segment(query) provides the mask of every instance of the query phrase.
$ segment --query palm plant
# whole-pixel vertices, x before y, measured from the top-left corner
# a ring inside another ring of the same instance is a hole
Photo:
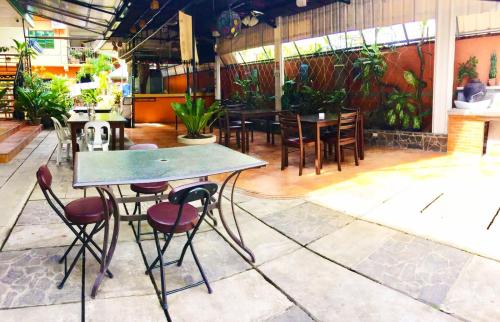
[[[21,42],[15,39],[13,39],[15,45],[11,47],[16,50],[19,55],[22,55],[26,57],[32,58],[36,58],[37,54],[37,53],[34,49],[29,46],[27,42]]]
[[[31,76],[25,73],[24,78],[24,87],[17,87],[17,97],[15,103],[15,109],[25,113],[31,124],[39,124],[42,117],[55,117],[60,118],[62,114],[66,114],[66,108],[59,102],[57,96],[42,79],[35,75]]]
[[[217,101],[213,103],[209,108],[205,108],[205,101],[201,98],[197,98],[194,102],[188,93],[185,97],[186,103],[171,103],[172,107],[175,113],[184,124],[186,127],[188,133],[185,137],[189,139],[198,139],[207,138],[201,133],[206,127],[211,125],[220,115],[222,111],[220,107],[220,103]]]

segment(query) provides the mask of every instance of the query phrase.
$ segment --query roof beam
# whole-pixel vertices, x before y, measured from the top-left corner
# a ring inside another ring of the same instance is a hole
[[[77,28],[88,31],[89,32],[97,34],[102,35],[102,32],[100,31],[94,30],[84,26],[81,26],[64,21],[38,13],[34,12],[30,10],[27,10],[28,13],[32,15],[36,16],[50,20],[64,24]]]
[[[55,8],[51,6],[35,1],[32,1],[22,0],[20,2],[25,4],[28,5],[42,9],[53,13],[60,14],[64,16],[67,16],[71,18],[85,22],[87,22],[98,26],[107,28],[108,24],[106,23],[98,22],[92,19],[87,19],[87,17],[82,16],[69,11],[58,8]]]
[[[97,11],[111,15],[115,15],[116,14],[116,10],[113,6],[113,8],[104,6],[96,5],[85,2],[78,0],[61,0],[61,2],[64,2],[69,3],[83,7],[88,9]],[[113,9],[113,11],[110,11],[106,9]]]

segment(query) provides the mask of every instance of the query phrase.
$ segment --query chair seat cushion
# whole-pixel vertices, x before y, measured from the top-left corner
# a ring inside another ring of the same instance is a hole
[[[300,146],[299,138],[297,137],[295,138],[288,138],[284,140],[284,143],[287,145],[298,146],[296,147]],[[303,144],[306,144],[315,142],[314,138],[302,137]]]
[[[163,192],[167,190],[168,186],[168,182],[158,182],[154,183],[145,183],[133,184],[130,186],[131,190],[137,193],[146,194],[158,194]]]
[[[104,209],[102,201],[100,197],[86,197],[88,198],[83,198],[72,201],[66,205],[64,209],[66,218],[72,223],[81,225],[88,224],[96,223],[105,219],[104,214]],[[110,200],[108,200],[109,211],[112,211],[112,204]]]
[[[155,229],[163,233],[172,233],[170,232],[179,233],[186,232],[193,229],[198,222],[199,218],[197,208],[189,204],[185,204],[183,210],[180,220],[174,232],[173,230],[177,218],[180,205],[173,204],[168,202],[163,202],[150,207],[147,211],[147,219],[150,225]]]

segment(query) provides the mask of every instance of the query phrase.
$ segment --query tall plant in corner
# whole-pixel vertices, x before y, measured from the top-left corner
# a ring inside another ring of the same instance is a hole
[[[171,103],[172,107],[175,113],[184,124],[187,130],[187,133],[184,137],[188,139],[204,139],[208,137],[201,133],[206,127],[211,125],[221,114],[221,109],[218,101],[214,102],[209,108],[205,108],[205,101],[201,98],[197,98],[195,102],[188,93],[185,97],[185,103]]]
[[[497,71],[497,57],[496,52],[494,52],[491,54],[490,61],[490,65],[489,76],[488,85],[490,86],[494,86],[496,85]]]

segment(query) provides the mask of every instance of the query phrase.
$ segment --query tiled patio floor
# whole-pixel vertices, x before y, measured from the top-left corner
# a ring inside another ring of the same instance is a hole
[[[307,196],[291,199],[266,199],[241,191],[237,193],[237,209],[246,242],[255,252],[257,263],[253,265],[245,261],[225,239],[225,235],[205,225],[195,240],[195,246],[214,290],[210,296],[202,286],[170,296],[170,313],[174,321],[452,321],[457,320],[500,321],[500,263],[480,256],[365,220],[359,213],[350,213],[343,207],[333,210],[325,190],[313,197]],[[0,253],[0,321],[78,321],[80,312],[79,299],[81,272],[78,266],[62,290],[57,289],[56,282],[62,278],[63,266],[56,262],[71,239],[70,233],[44,201],[38,186],[33,191],[35,169],[47,160],[54,145],[53,135],[44,134],[39,143],[44,149],[38,154],[32,154],[13,171],[0,191],[0,196],[15,188],[11,195],[25,196],[19,217]],[[115,277],[104,281],[96,299],[87,299],[88,321],[166,321],[158,301],[156,285],[144,272],[144,264],[128,225],[123,224],[119,243],[111,268]],[[53,159],[48,164],[54,175],[54,191],[67,202],[82,196],[82,192],[71,189],[72,173],[67,163],[57,168]],[[167,284],[173,288],[200,278],[191,256],[187,256],[182,268],[170,267],[167,271]],[[360,200],[379,198],[384,194],[357,193],[355,182],[342,195],[351,198],[353,206]],[[403,216],[419,206],[407,198],[390,206]],[[89,259],[87,269],[89,290],[98,268],[95,261]],[[154,257],[155,251],[152,240],[142,242],[148,262]],[[184,237],[175,237],[170,257],[176,256]],[[416,203],[426,199],[426,188],[414,188],[417,193]],[[1,198],[1,217],[11,213]],[[445,217],[447,208],[434,208]],[[389,192],[391,179],[387,181],[385,194]],[[332,193],[332,200],[343,200]],[[29,184],[20,181],[22,175]]]

